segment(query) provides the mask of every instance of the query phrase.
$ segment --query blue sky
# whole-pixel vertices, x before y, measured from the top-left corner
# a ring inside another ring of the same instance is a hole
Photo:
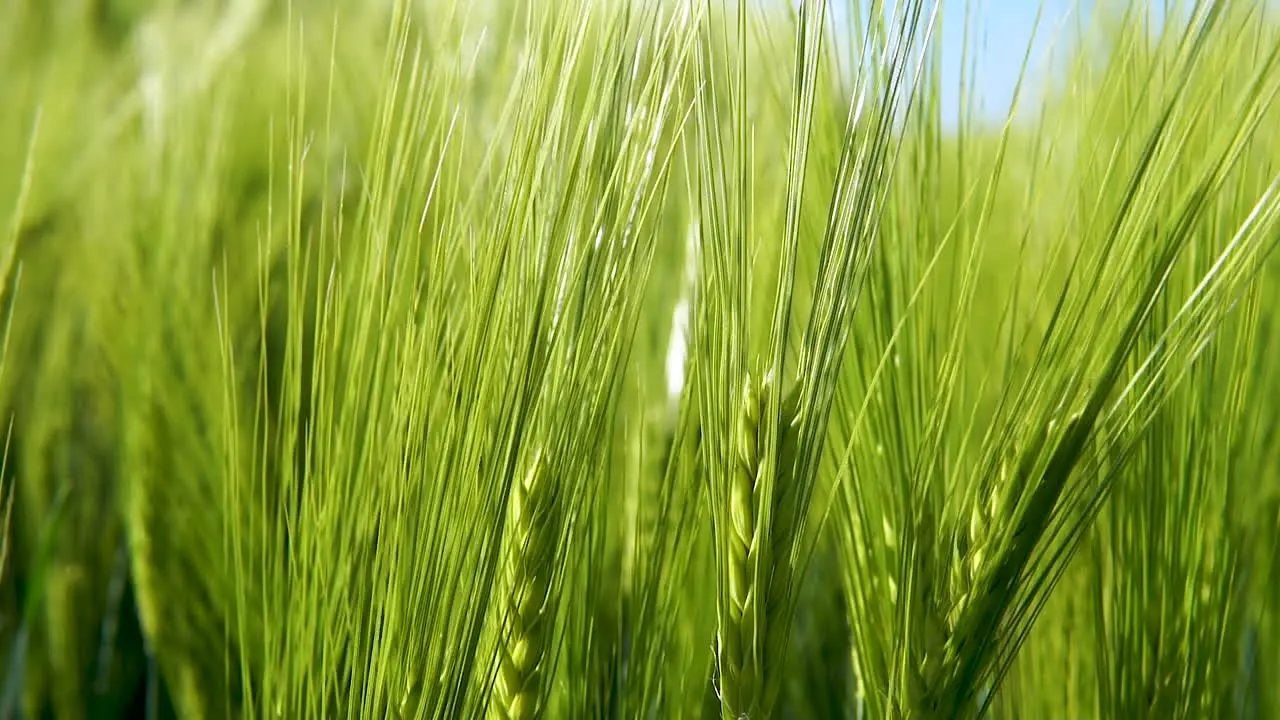
[[[979,105],[982,118],[1000,121],[1006,116],[1029,43],[1032,49],[1029,67],[1034,84],[1036,72],[1042,72],[1055,34],[1064,29],[1069,32],[1075,25],[1076,0],[943,0],[942,12],[944,16],[941,38],[944,67],[943,106],[948,119],[958,117],[960,69],[964,40],[964,20],[967,4],[972,3],[971,48],[977,53],[975,83],[981,98]],[[1043,6],[1040,22],[1036,24],[1037,11]]]
[[[959,91],[965,39],[966,11],[971,19],[969,33],[970,63],[979,116],[988,121],[1000,122],[1005,119],[1028,47],[1028,84],[1034,89],[1042,84],[1050,51],[1057,51],[1059,62],[1083,19],[1088,19],[1090,7],[1112,5],[1123,8],[1130,2],[1155,2],[1159,0],[941,0],[942,21],[939,35],[933,38],[943,52],[943,107],[946,120],[952,123],[959,115]],[[856,3],[867,10],[871,0],[829,0],[837,27],[846,28],[848,7]],[[892,8],[898,0],[884,0]]]

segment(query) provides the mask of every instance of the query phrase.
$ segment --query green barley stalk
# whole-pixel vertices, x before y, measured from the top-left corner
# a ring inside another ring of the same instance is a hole
[[[505,720],[526,720],[537,716],[545,709],[541,696],[544,659],[551,634],[551,570],[554,566],[554,551],[559,537],[562,515],[552,490],[553,482],[547,475],[548,467],[541,457],[535,456],[523,478],[512,485],[511,546],[507,554],[505,580],[508,596],[506,614],[508,625],[503,636],[499,669],[495,687],[494,715]]]
[[[1242,223],[1232,241],[1214,249],[1214,263],[1200,276],[1198,287],[1183,298],[1173,328],[1164,332],[1160,345],[1143,359],[1129,384],[1118,383],[1126,357],[1133,351],[1141,328],[1151,321],[1153,307],[1169,292],[1167,279],[1191,237],[1191,229],[1204,212],[1203,193],[1220,192],[1241,146],[1257,129],[1261,110],[1269,105],[1276,92],[1274,54],[1255,70],[1259,83],[1239,99],[1239,129],[1220,143],[1197,170],[1191,191],[1171,194],[1169,216],[1176,219],[1150,257],[1134,259],[1149,264],[1149,275],[1138,281],[1140,301],[1128,318],[1082,411],[1070,418],[1030,494],[1016,500],[1015,526],[1001,541],[991,568],[980,581],[975,603],[959,623],[954,640],[954,669],[968,667],[950,680],[946,692],[972,697],[954,683],[973,682],[982,652],[973,645],[992,647],[991,637],[1008,632],[1011,646],[994,650],[994,677],[998,681],[1039,606],[1037,584],[1054,581],[1110,483],[1104,478],[1083,476],[1079,485],[1069,482],[1070,471],[1085,453],[1084,441],[1094,424],[1107,424],[1107,437],[1116,437],[1127,423],[1136,421],[1131,408],[1107,410],[1113,388],[1134,399],[1148,412],[1165,398],[1157,389],[1178,381],[1178,368],[1195,359],[1271,247],[1266,240],[1275,205],[1269,190],[1258,197],[1256,211]],[[1229,39],[1238,27],[1224,18],[1220,7],[1199,6],[1179,49],[1183,51],[1173,73],[1177,84],[1129,183],[1133,196],[1154,204],[1160,202],[1164,174],[1147,175],[1146,171],[1178,162],[1177,143],[1156,143],[1166,134],[1190,133],[1202,118],[1185,82],[1206,61],[1213,38]],[[1133,233],[1131,222],[1153,222],[1157,213],[1137,202],[1119,207],[1120,216],[1106,221],[1114,233]],[[1002,631],[992,619],[1003,612],[992,610],[1000,598],[1027,592],[1014,584],[1024,582],[1030,591],[1012,606],[1012,627]],[[1024,453],[1012,486],[1029,488],[1023,480],[1034,455]],[[1042,535],[1049,543],[1044,551],[1032,550],[1033,538]],[[1015,572],[1030,572],[1020,581],[1013,581]],[[946,700],[941,708],[956,708],[954,701]],[[1144,414],[1133,427],[1146,427]],[[1114,446],[1103,452],[1125,453]]]
[[[1253,463],[1247,438],[1251,427],[1250,390],[1261,374],[1257,371],[1260,287],[1252,283],[1214,330],[1214,342],[1194,351],[1194,363],[1178,369],[1157,409],[1143,413],[1139,436],[1128,440],[1130,457],[1116,469],[1115,489],[1087,543],[1090,562],[1080,567],[1078,585],[1096,616],[1088,648],[1099,679],[1096,691],[1079,699],[1105,714],[1170,717],[1224,716],[1239,712],[1248,632],[1257,615],[1248,593],[1251,558],[1269,551],[1265,533],[1249,532],[1244,508],[1256,502],[1236,479],[1267,474]],[[1218,260],[1222,239],[1256,231],[1265,237],[1275,221],[1274,172],[1261,161],[1266,155],[1261,136],[1250,139],[1241,159],[1224,178],[1221,191],[1208,200],[1185,261],[1167,280],[1172,291],[1187,295]],[[1273,29],[1254,25],[1248,9],[1242,6],[1222,20],[1221,34],[1211,41],[1212,72],[1197,73],[1190,85],[1206,115],[1233,115],[1240,105],[1232,100],[1272,62]],[[1154,307],[1151,326],[1139,340],[1145,354],[1153,352],[1175,330],[1170,326],[1183,308],[1167,300]],[[1141,36],[1114,45],[1134,47],[1141,63],[1159,63],[1174,50],[1167,39],[1157,35],[1148,40]],[[1187,135],[1184,148],[1214,147],[1222,121],[1207,122]],[[1194,175],[1186,165],[1173,170],[1172,176],[1185,183]],[[1154,601],[1150,589],[1157,585],[1171,588]],[[1181,478],[1177,483],[1149,481],[1156,477]],[[1124,60],[1128,75],[1136,60]],[[1115,131],[1097,127],[1098,135]]]
[[[775,666],[786,655],[787,602],[794,580],[790,555],[796,541],[793,525],[797,520],[793,496],[797,489],[794,479],[780,474],[771,480],[766,474],[774,468],[789,468],[793,449],[785,440],[775,449],[768,447],[765,414],[774,411],[770,379],[755,384],[749,375],[740,394],[741,406],[733,438],[734,465],[730,476],[720,481],[728,485],[728,529],[726,565],[729,610],[718,638],[717,654],[721,701],[729,717],[758,717],[776,704],[781,669]],[[791,420],[785,414],[772,424],[790,436]],[[765,458],[777,456],[771,463]]]
[[[998,694],[1000,682],[1107,491],[1111,475],[1094,466],[1093,427],[1112,438],[1142,429],[1144,420],[1113,404],[1117,395],[1130,396],[1148,412],[1209,337],[1266,255],[1273,197],[1267,192],[1251,197],[1256,216],[1232,230],[1233,242],[1214,248],[1214,269],[1203,271],[1197,291],[1183,290],[1178,325],[1135,370],[1124,370],[1157,301],[1172,293],[1165,280],[1191,245],[1191,230],[1204,213],[1203,199],[1223,190],[1223,178],[1256,128],[1275,86],[1269,61],[1256,67],[1256,84],[1233,104],[1232,137],[1222,137],[1210,153],[1181,153],[1191,128],[1206,127],[1197,97],[1175,84],[1209,66],[1207,38],[1231,38],[1231,26],[1206,4],[1191,31],[1169,30],[1172,40],[1183,39],[1168,94],[1108,96],[1095,111],[1105,116],[1107,103],[1141,99],[1154,104],[1155,121],[1127,129],[1140,139],[1118,159],[1114,145],[1101,145],[1096,161],[1081,151],[1079,181],[1082,206],[1073,216],[1057,212],[1046,184],[1053,167],[1005,168],[1004,159],[1020,141],[1007,130],[990,160],[979,138],[944,147],[921,137],[920,165],[903,172],[934,172],[944,162],[958,164],[962,188],[976,191],[940,208],[933,197],[899,198],[892,232],[907,259],[888,263],[870,290],[866,345],[855,350],[844,407],[850,416],[839,472],[843,495],[840,512],[858,666],[872,716],[972,717]],[[1007,247],[991,224],[1018,214],[992,211],[1007,174],[1030,170],[1033,226],[1011,228]],[[997,249],[1027,263],[1038,282],[982,285],[984,257],[996,257]],[[969,332],[979,311],[994,319],[995,339]],[[1123,463],[1127,450],[1111,442],[1101,453],[1108,466]],[[918,236],[922,215],[940,226],[943,236]],[[1192,181],[1175,182],[1173,170],[1195,159]],[[968,388],[957,383],[967,364],[964,377],[982,379]],[[936,96],[924,106],[937,124]],[[1027,239],[1063,237],[1038,248]],[[876,542],[882,521],[892,541]],[[1106,116],[1130,121],[1133,115],[1119,111]],[[994,490],[996,515],[985,516]]]
[[[878,218],[875,209],[883,201],[897,149],[896,121],[913,97],[918,47],[926,28],[924,2],[909,3],[889,15],[887,38],[876,23],[867,24],[867,44],[884,43],[870,70],[875,81],[855,80],[843,129],[824,114],[819,138],[838,147],[839,164],[827,179],[827,204],[807,198],[810,148],[814,146],[815,99],[841,89],[824,54],[826,4],[805,2],[793,22],[795,55],[791,93],[779,97],[789,123],[780,235],[776,245],[758,244],[754,216],[758,202],[753,180],[754,130],[745,113],[755,94],[749,92],[748,8],[704,39],[698,70],[705,80],[697,117],[699,124],[699,260],[701,267],[693,350],[709,370],[696,391],[705,435],[705,471],[710,492],[720,588],[716,648],[716,689],[723,718],[772,718],[778,698],[798,582],[809,559],[814,537],[809,517],[834,389],[833,378],[847,342],[854,305],[875,241]],[[809,298],[813,299],[806,315],[793,316],[793,295]],[[760,301],[757,279],[776,293],[771,305]],[[763,257],[776,264],[776,275],[754,269]],[[730,79],[726,89],[718,78],[722,61]],[[811,240],[806,232],[815,220],[820,234]],[[752,357],[767,357],[762,368]]]

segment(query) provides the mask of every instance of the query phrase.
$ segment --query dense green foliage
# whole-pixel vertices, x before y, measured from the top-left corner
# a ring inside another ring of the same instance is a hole
[[[944,116],[939,27],[962,22],[923,0],[723,3],[716,0],[292,0],[0,1],[0,408],[5,422],[0,529],[0,718],[949,718],[1280,719],[1280,533],[1279,387],[1280,151],[1273,140],[1280,80],[1280,29],[1261,0],[1168,3],[1155,23],[1147,3],[1097,7],[1058,36],[1056,72],[1024,88],[1006,123],[987,123],[973,110],[975,77],[966,63],[959,124]]]

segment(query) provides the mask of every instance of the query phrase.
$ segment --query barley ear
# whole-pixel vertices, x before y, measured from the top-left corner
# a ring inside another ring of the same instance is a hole
[[[511,541],[506,553],[505,580],[507,591],[498,673],[490,705],[492,718],[504,720],[527,720],[541,716],[545,709],[542,678],[553,621],[550,595],[554,569],[554,555],[560,527],[560,514],[545,463],[539,456],[522,481],[515,482],[511,490]]]
[[[769,717],[780,690],[780,667],[786,648],[789,603],[794,573],[791,556],[797,528],[797,490],[791,481],[789,417],[780,417],[777,460],[769,463],[766,433],[761,421],[770,403],[771,383],[767,380],[758,385],[747,375],[732,442],[733,463],[726,479],[729,523],[723,528],[725,553],[722,578],[727,591],[721,617],[717,655],[722,716],[730,719]]]

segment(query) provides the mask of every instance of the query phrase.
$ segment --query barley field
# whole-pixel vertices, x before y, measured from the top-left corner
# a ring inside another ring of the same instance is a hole
[[[0,0],[0,720],[233,719],[722,720],[1280,720],[1280,360],[1280,111],[1280,12],[1267,0],[1099,0],[1062,23],[1046,16],[1033,49],[1052,47],[1052,71],[1020,84],[1011,111],[994,119],[979,112],[978,39],[970,34],[959,69],[937,40],[976,17],[929,0]]]

